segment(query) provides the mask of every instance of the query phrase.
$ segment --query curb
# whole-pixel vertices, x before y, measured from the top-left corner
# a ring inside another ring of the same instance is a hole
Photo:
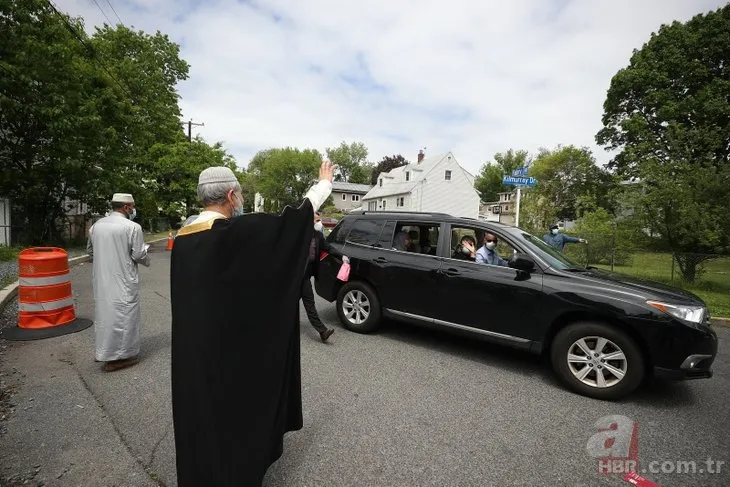
[[[16,279],[16,281],[8,285],[4,288],[0,290],[0,310],[4,309],[5,305],[10,301],[17,296],[18,292],[19,283]],[[73,267],[79,264],[88,262],[92,259],[88,253],[80,256],[68,259],[69,264],[69,268]],[[151,244],[167,240],[167,237],[157,239],[145,243]]]
[[[730,328],[730,318],[725,318],[720,317],[716,318],[711,318],[710,321],[712,326],[726,327]]]

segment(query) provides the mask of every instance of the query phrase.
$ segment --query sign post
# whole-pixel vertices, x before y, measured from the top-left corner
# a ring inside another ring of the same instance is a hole
[[[512,175],[505,175],[502,180],[503,184],[516,186],[517,199],[515,217],[515,226],[519,227],[519,222],[521,198],[521,188],[524,186],[533,187],[537,184],[537,180],[533,177],[527,176],[528,168],[522,167],[513,171]]]

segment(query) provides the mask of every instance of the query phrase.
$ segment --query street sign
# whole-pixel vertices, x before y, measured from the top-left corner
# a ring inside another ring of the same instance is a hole
[[[512,172],[512,176],[518,177],[523,176],[527,176],[528,172],[528,168],[524,167],[519,167],[521,168],[516,169]]]
[[[531,187],[536,185],[537,181],[534,177],[516,176],[504,176],[502,182],[507,185],[527,186]]]

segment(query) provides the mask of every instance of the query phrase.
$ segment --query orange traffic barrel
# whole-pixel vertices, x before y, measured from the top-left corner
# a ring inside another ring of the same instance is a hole
[[[174,243],[174,238],[171,231],[169,233],[167,241],[167,245],[166,249],[167,251],[171,251],[173,249]]]
[[[89,327],[93,321],[76,317],[67,253],[64,249],[52,247],[37,247],[23,250],[19,255],[19,284],[18,293],[19,315],[17,328],[6,329],[3,333],[3,337],[9,340],[28,340],[58,336],[80,331]]]

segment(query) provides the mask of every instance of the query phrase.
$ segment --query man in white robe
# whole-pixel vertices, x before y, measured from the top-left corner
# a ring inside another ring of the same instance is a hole
[[[141,226],[132,221],[136,215],[134,199],[131,194],[117,193],[112,198],[112,213],[98,221],[90,228],[87,249],[93,260],[93,282],[95,305],[95,361],[104,362],[104,371],[113,371],[135,364],[140,348],[140,289],[138,271],[138,263],[149,267],[149,260]]]

